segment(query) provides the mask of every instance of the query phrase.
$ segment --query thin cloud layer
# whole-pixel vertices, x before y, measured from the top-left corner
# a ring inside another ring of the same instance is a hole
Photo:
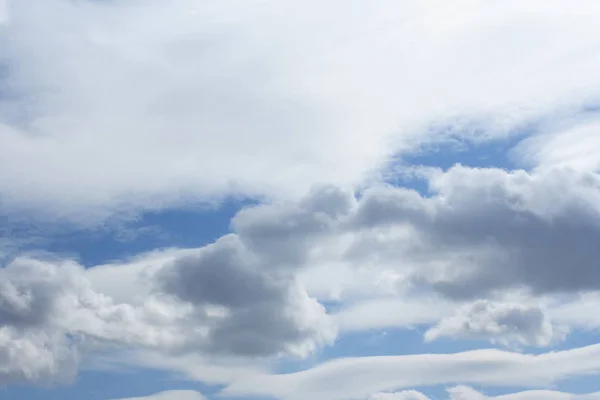
[[[538,390],[527,391],[497,396],[487,396],[477,391],[470,387],[464,386],[458,386],[447,389],[448,396],[448,400],[591,400],[600,399],[600,393],[578,394],[572,394],[558,391]],[[403,392],[382,393],[371,396],[369,399],[386,400],[430,400],[430,398],[416,391],[401,391]]]
[[[542,354],[537,356],[493,350],[481,350],[451,354],[429,354],[351,358],[333,360],[310,369],[289,374],[255,376],[250,379],[242,379],[233,383],[224,389],[223,394],[233,396],[272,396],[280,399],[289,400],[312,398],[318,400],[338,400],[363,399],[375,393],[422,386],[445,385],[457,382],[489,386],[522,387],[546,387],[562,379],[570,377],[595,373],[600,367],[600,345],[594,345],[576,349]]]
[[[166,391],[148,396],[123,399],[113,399],[116,400],[207,400],[201,393],[194,391]]]

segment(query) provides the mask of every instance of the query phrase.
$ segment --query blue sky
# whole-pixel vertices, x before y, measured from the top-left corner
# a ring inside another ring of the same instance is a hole
[[[111,2],[52,0],[0,0],[0,399],[209,400],[221,398],[295,400],[599,400],[600,320],[600,121],[598,115],[600,52],[599,7],[594,1],[470,1],[277,2],[124,0]]]

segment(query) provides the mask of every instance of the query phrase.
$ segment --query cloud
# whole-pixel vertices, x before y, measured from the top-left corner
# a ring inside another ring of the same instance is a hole
[[[363,300],[344,305],[342,309],[334,313],[333,316],[337,322],[341,331],[356,331],[394,327],[407,327],[419,325],[429,325],[453,313],[455,305],[438,299],[397,296],[392,297],[385,297]]]
[[[447,389],[449,400],[589,400],[600,399],[600,393],[580,394],[573,394],[555,391],[543,390],[533,390],[497,396],[487,396],[477,391],[470,387],[464,386],[457,386]],[[430,398],[417,391],[407,391],[387,393],[380,393],[370,396],[368,400],[430,400]]]
[[[581,171],[600,171],[600,121],[594,117],[577,119],[565,122],[544,133],[525,139],[512,150],[512,155],[526,165],[538,169],[546,170],[559,167],[565,167]]]
[[[416,285],[428,284],[437,291],[453,298],[465,298],[481,296],[502,288],[524,287],[535,293],[543,293],[588,290],[598,290],[596,261],[600,255],[596,243],[600,235],[600,211],[597,205],[600,198],[600,181],[597,175],[558,169],[545,173],[509,172],[498,169],[478,169],[456,166],[432,177],[430,183],[431,197],[424,197],[401,188],[386,188],[365,193],[354,216],[355,225],[378,227],[384,232],[392,227],[402,227],[412,233],[408,242],[392,241],[382,249],[395,252],[390,255],[407,265],[419,263],[418,271],[411,278]]]
[[[497,396],[486,396],[469,387],[463,386],[457,386],[447,390],[451,400],[591,400],[600,399],[600,393],[580,394],[575,394],[546,390],[534,390],[515,393]]]
[[[431,193],[428,197],[403,188],[375,186],[355,196],[350,191],[328,187],[315,188],[297,201],[285,201],[245,208],[231,222],[232,232],[205,246],[194,249],[171,249],[140,255],[131,260],[86,270],[76,263],[52,259],[17,258],[2,269],[0,315],[11,336],[23,331],[24,337],[47,333],[53,338],[82,338],[86,346],[120,345],[129,348],[141,347],[170,359],[174,369],[179,361],[187,371],[191,361],[182,361],[183,354],[194,353],[208,366],[212,359],[238,359],[294,356],[305,357],[336,340],[338,325],[343,331],[383,327],[390,324],[411,325],[439,324],[428,332],[431,339],[445,335],[489,338],[499,343],[546,345],[559,334],[536,308],[519,306],[500,295],[514,289],[522,291],[526,298],[564,292],[574,295],[597,290],[596,270],[600,188],[597,175],[572,171],[532,172],[458,167],[436,172],[430,178]],[[337,285],[339,308],[332,317],[314,296],[332,281]],[[336,270],[359,273],[360,281],[337,279]],[[452,316],[453,306],[479,300],[462,314]],[[389,310],[388,317],[376,318],[369,314]],[[212,378],[223,381],[222,374],[211,371]],[[309,285],[321,280],[316,290]],[[435,312],[427,310],[436,302]]]
[[[131,398],[123,399],[114,399],[117,400],[207,400],[201,393],[194,391],[167,391],[148,396]]]
[[[580,329],[590,331],[594,331],[600,329],[600,322],[596,316],[595,310],[600,306],[600,294],[596,292],[594,293],[586,293],[578,295],[566,301],[556,300],[550,302],[550,306],[548,312],[552,319],[557,322]]]
[[[22,382],[34,382],[40,384],[56,381],[65,382],[73,378],[75,373],[78,359],[77,351],[71,340],[56,329],[57,320],[60,319],[65,306],[62,295],[65,291],[77,296],[76,288],[79,280],[73,278],[77,267],[68,263],[50,267],[42,262],[18,259],[6,267],[0,269],[0,380],[2,384]]]
[[[461,309],[456,315],[442,319],[436,326],[430,328],[425,334],[425,341],[432,341],[445,337],[457,339],[482,339],[508,346],[523,346],[528,345],[541,347],[550,345],[554,341],[564,339],[564,333],[556,332],[545,312],[538,306],[522,304],[497,303],[486,300],[480,300]]]
[[[429,398],[421,393],[413,390],[407,390],[405,391],[389,393],[379,393],[369,396],[368,400],[429,400]]]
[[[380,0],[351,6],[337,0],[327,5],[311,0],[298,7],[292,2],[244,2],[194,3],[188,0],[108,2],[51,0],[9,0],[11,17],[0,33],[2,76],[0,174],[2,213],[93,223],[131,211],[158,209],[234,194],[285,199],[301,195],[316,182],[353,186],[367,180],[395,154],[433,140],[441,131],[468,139],[504,137],[525,123],[561,110],[578,110],[596,98],[600,84],[597,23],[600,9],[594,0],[578,0],[568,6],[560,1],[483,3],[464,0],[452,3]]]
[[[228,354],[252,356],[266,356],[281,354],[292,354],[306,356],[322,345],[332,342],[336,335],[335,327],[329,322],[324,309],[319,303],[309,297],[291,276],[281,276],[268,270],[260,258],[256,260],[256,254],[247,251],[236,235],[222,237],[215,243],[200,250],[197,255],[185,257],[175,261],[173,265],[158,277],[159,284],[164,292],[194,306],[201,318],[205,318],[209,306],[225,308],[223,314],[217,312],[213,322],[209,316],[208,326],[212,326],[205,338],[207,351]]]
[[[283,400],[292,400],[310,398],[317,400],[336,400],[363,399],[375,393],[422,386],[453,384],[457,382],[480,385],[520,387],[546,387],[564,378],[595,373],[600,367],[599,361],[600,345],[592,345],[585,347],[536,355],[532,355],[492,350],[480,350],[450,354],[427,354],[336,359],[306,370],[287,374],[255,376],[237,381],[228,386],[222,391],[222,395],[235,396],[273,396]]]
[[[0,327],[0,384],[3,385],[20,383],[33,384],[69,383],[74,377],[77,369],[78,355],[76,351],[70,344],[68,338],[58,334],[41,331],[33,332],[24,332],[14,328],[2,325]]]
[[[308,294],[297,278],[297,269],[287,259],[271,256],[277,254],[280,242],[274,241],[270,249],[265,241],[259,246],[254,245],[265,233],[262,208],[252,208],[239,214],[240,233],[225,235],[213,243],[197,249],[171,249],[141,255],[127,263],[100,266],[86,270],[75,262],[54,259],[16,258],[0,271],[0,321],[10,335],[37,338],[46,333],[57,340],[57,346],[46,346],[46,342],[39,340],[33,343],[43,347],[50,357],[66,352],[70,337],[79,340],[88,354],[109,345],[119,345],[128,348],[146,348],[178,362],[184,354],[195,354],[205,358],[203,364],[228,365],[245,364],[244,359],[268,358],[287,356],[305,357],[333,341],[337,335],[337,328],[322,305]],[[322,208],[322,203],[310,201],[313,195],[320,196],[318,191],[305,198],[308,205],[301,209],[325,220],[330,219],[325,212],[310,210],[306,207]],[[6,359],[8,371],[21,370],[26,380],[30,375],[20,360],[25,354],[15,358]],[[294,245],[303,246],[302,242],[289,239],[289,235],[303,236],[292,227],[288,233],[279,230],[278,238],[289,241],[289,249]],[[224,373],[209,370],[210,380],[220,380]],[[275,228],[279,215],[275,214],[270,220]]]
[[[559,168],[547,171],[509,171],[493,168],[473,168],[457,165],[447,170],[434,172],[428,177],[429,193],[424,195],[402,187],[376,186],[366,189],[350,212],[340,217],[329,235],[321,237],[312,254],[319,254],[311,262],[335,267],[344,274],[344,268],[336,265],[342,263],[363,274],[363,285],[379,291],[375,280],[385,275],[397,292],[426,288],[454,300],[470,301],[491,296],[500,296],[507,290],[524,290],[533,295],[549,295],[553,293],[574,293],[599,290],[600,277],[596,265],[600,252],[596,244],[600,238],[600,179],[597,174]],[[338,293],[344,293],[334,275],[322,272],[321,278],[328,278]],[[320,293],[328,284],[322,281],[318,284],[318,270],[307,280],[317,283]]]

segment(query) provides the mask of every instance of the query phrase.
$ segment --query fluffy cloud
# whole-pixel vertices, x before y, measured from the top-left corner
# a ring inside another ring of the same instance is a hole
[[[397,153],[447,134],[472,139],[507,136],[516,126],[560,110],[571,113],[595,99],[600,88],[597,22],[600,9],[594,0],[578,0],[568,5],[560,1],[534,1],[476,2],[465,0],[452,3],[379,0],[350,6],[338,0],[325,6],[320,2],[261,2],[249,5],[242,2],[198,3],[187,0],[110,2],[50,0],[8,0],[10,16],[0,32],[2,95],[0,121],[0,181],[3,213],[22,212],[58,216],[81,222],[97,221],[125,210],[151,209],[230,194],[278,197],[298,196],[317,181],[351,186],[360,183]]]
[[[506,352],[495,350],[480,350],[451,354],[427,354],[336,359],[306,370],[289,374],[254,376],[247,379],[241,379],[225,388],[222,394],[240,396],[272,396],[285,400],[297,400],[309,398],[317,400],[332,400],[363,399],[375,393],[414,387],[451,384],[458,382],[481,385],[520,387],[546,387],[564,378],[595,373],[600,367],[600,344],[564,351],[534,355]]]
[[[76,296],[77,279],[73,279],[73,273],[76,269],[75,265],[66,264],[49,268],[45,263],[23,260],[16,260],[7,267],[0,269],[0,378],[1,383],[29,382],[44,383],[55,381],[68,381],[74,376],[78,358],[77,353],[70,339],[54,328],[64,309],[63,295],[64,291]]]
[[[78,357],[76,350],[69,344],[69,339],[60,334],[48,333],[42,331],[28,332],[0,325],[0,384],[4,385],[18,383],[27,383],[46,384],[58,382],[66,383],[72,380],[76,372]]]
[[[600,185],[596,175],[556,170],[552,173],[474,169],[458,166],[430,177],[432,196],[426,197],[404,188],[373,187],[357,198],[350,192],[332,187],[316,188],[297,202],[283,202],[250,207],[240,212],[232,221],[233,232],[202,248],[151,253],[121,265],[96,267],[86,271],[76,263],[18,258],[2,270],[0,314],[4,326],[12,330],[82,335],[93,341],[147,347],[168,353],[197,352],[204,355],[225,357],[307,355],[336,339],[336,321],[345,330],[381,326],[387,323],[368,317],[369,304],[392,301],[394,293],[405,297],[404,308],[418,307],[395,321],[403,325],[440,323],[427,333],[429,340],[441,336],[486,337],[500,343],[544,345],[559,336],[539,309],[480,301],[459,315],[452,316],[450,303],[440,303],[435,312],[417,312],[443,296],[452,299],[492,296],[500,289],[523,288],[530,294],[597,290],[597,240],[600,236]],[[312,270],[323,283],[338,278],[327,271],[333,264],[350,270],[367,271],[358,300],[331,318],[313,296],[305,273]],[[415,297],[414,293],[425,293],[433,288],[432,297]],[[381,280],[391,283],[386,289],[378,286]],[[388,299],[376,299],[382,292]]]
[[[521,346],[525,345],[540,346],[547,346],[554,340],[563,338],[560,332],[556,332],[549,319],[540,306],[505,303],[496,303],[484,300],[480,300],[465,307],[456,315],[442,319],[437,325],[431,328],[424,334],[427,341],[432,341],[442,337],[449,337],[459,339],[481,339],[509,346]]]
[[[326,317],[324,308],[317,302],[309,297],[292,276],[269,271],[269,266],[262,264],[256,253],[248,252],[236,235],[223,237],[213,244],[201,249],[197,255],[184,257],[175,261],[171,267],[158,276],[158,283],[164,292],[194,306],[194,314],[198,313],[201,319],[209,319],[206,327],[210,327],[204,338],[207,351],[229,354],[256,356],[279,354],[294,354],[305,356],[324,344],[331,342],[336,337],[335,329]],[[211,306],[218,307],[212,317],[209,310]]]
[[[308,294],[297,278],[296,268],[298,251],[293,251],[293,246],[304,247],[301,237],[311,237],[295,225],[279,230],[273,242],[261,241],[270,234],[268,223],[276,230],[281,215],[275,212],[271,218],[262,218],[269,208],[259,207],[246,210],[237,216],[234,225],[239,227],[239,233],[223,236],[213,243],[197,249],[174,249],[142,255],[127,264],[97,267],[87,270],[76,263],[50,259],[44,260],[23,257],[15,259],[0,271],[0,322],[9,346],[12,338],[21,336],[27,341],[22,347],[38,345],[30,351],[22,354],[7,348],[6,375],[14,376],[13,370],[21,370],[24,379],[36,380],[29,363],[35,364],[35,352],[41,352],[49,358],[59,357],[70,349],[68,337],[81,338],[86,345],[115,344],[134,347],[145,347],[175,358],[192,353],[207,357],[230,358],[289,356],[304,357],[334,340],[337,334],[335,323],[326,315],[324,307]],[[319,190],[305,198],[306,204],[297,209],[324,221],[332,220],[327,212],[317,211],[326,205]],[[278,246],[287,241],[291,257],[283,257]],[[50,334],[58,345],[49,346],[43,334]],[[40,368],[46,368],[44,359],[40,357]],[[113,284],[116,279],[122,286]]]
[[[481,296],[501,288],[526,287],[536,294],[563,291],[596,290],[600,281],[596,264],[600,251],[596,245],[600,236],[600,180],[596,174],[578,173],[567,170],[553,170],[546,173],[508,172],[498,169],[474,169],[457,166],[447,171],[433,176],[429,182],[433,197],[424,197],[404,189],[388,188],[364,194],[354,218],[359,227],[368,224],[378,227],[401,226],[409,228],[414,233],[409,243],[403,242],[404,251],[396,252],[397,262],[419,263],[419,270],[412,278],[416,284],[427,284],[449,297],[462,298]]]
[[[0,270],[2,275],[0,295],[0,354],[4,361],[0,376],[5,381],[39,381],[44,378],[72,377],[76,367],[78,346],[114,344],[136,347],[144,347],[175,356],[183,352],[228,357],[295,355],[306,356],[317,348],[332,341],[336,335],[335,327],[326,315],[323,307],[308,295],[292,277],[284,278],[262,271],[234,251],[242,251],[234,237],[225,237],[216,243],[198,250],[192,256],[185,251],[171,263],[163,265],[155,275],[151,274],[146,289],[141,283],[129,289],[147,290],[148,295],[142,302],[130,301],[121,302],[93,289],[85,270],[77,264],[19,258]]]

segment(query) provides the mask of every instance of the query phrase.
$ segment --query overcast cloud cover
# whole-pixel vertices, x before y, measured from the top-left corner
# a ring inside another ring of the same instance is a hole
[[[0,0],[0,397],[28,399],[35,393],[49,399],[158,400],[200,400],[222,398],[298,400],[600,400],[600,125],[600,2],[589,0],[321,1],[221,0]],[[106,383],[92,389],[94,376]]]

